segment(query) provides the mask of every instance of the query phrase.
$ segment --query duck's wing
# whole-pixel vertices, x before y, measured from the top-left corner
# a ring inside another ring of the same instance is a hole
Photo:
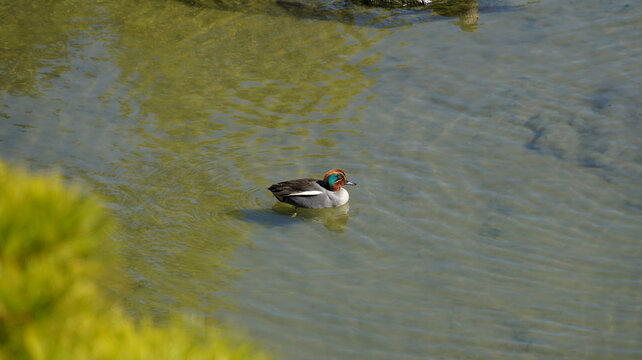
[[[313,196],[322,194],[322,190],[318,189],[317,179],[307,178],[305,179],[298,179],[281,182],[272,185],[267,189],[270,191],[280,200],[286,197],[297,196]]]

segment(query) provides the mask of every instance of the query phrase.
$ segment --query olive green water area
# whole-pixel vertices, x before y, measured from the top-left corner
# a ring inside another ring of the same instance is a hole
[[[113,287],[133,317],[149,313],[161,323],[176,311],[204,318],[213,326],[228,326],[245,331],[262,347],[285,359],[389,358],[618,359],[642,357],[641,305],[642,172],[640,107],[642,72],[642,10],[632,2],[591,0],[579,2],[472,1],[454,8],[381,9],[340,1],[8,1],[0,0],[0,157],[33,170],[59,169],[71,182],[80,182],[103,199],[122,226],[112,239],[122,244],[122,267],[129,285]],[[342,208],[301,212],[292,219],[292,209],[278,205],[266,188],[274,182],[301,177],[317,177],[334,167],[343,169],[358,186],[348,188],[352,200]]]

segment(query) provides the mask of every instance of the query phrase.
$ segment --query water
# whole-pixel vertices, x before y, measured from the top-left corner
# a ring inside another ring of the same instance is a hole
[[[103,199],[122,227],[112,238],[122,244],[123,267],[131,284],[120,295],[132,316],[148,313],[161,323],[175,311],[203,316],[212,325],[244,329],[259,345],[285,359],[390,358],[618,359],[638,358],[642,355],[640,316],[642,281],[641,251],[642,174],[640,104],[642,25],[640,7],[628,1],[534,2],[524,5],[515,1],[480,1],[477,22],[446,13],[369,9],[341,3],[317,2],[303,8],[263,1],[239,8],[218,8],[208,1],[105,2],[68,0],[57,2],[0,2],[0,154],[5,161],[37,170],[57,168],[71,182],[81,182]],[[336,166],[360,185],[350,189],[350,206],[289,216],[291,209],[278,207],[266,187],[277,181],[319,175]]]

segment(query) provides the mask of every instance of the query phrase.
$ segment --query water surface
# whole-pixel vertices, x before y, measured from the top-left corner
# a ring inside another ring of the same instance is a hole
[[[370,9],[338,2],[305,2],[303,10],[264,0],[244,7],[221,7],[206,1],[167,1],[115,2],[66,0],[58,2],[0,2],[0,151],[3,160],[35,170],[58,169],[71,181],[80,181],[103,198],[123,227],[113,238],[120,243],[130,285],[121,296],[132,316],[148,313],[160,322],[176,311],[206,318],[211,325],[244,329],[259,345],[285,359],[389,358],[620,359],[641,357],[640,339],[642,174],[640,106],[642,11],[627,1],[539,2],[479,1],[477,19],[444,12]],[[349,207],[290,216],[290,209],[278,207],[266,187],[274,182],[299,177],[317,177],[336,166],[360,185],[350,189]]]

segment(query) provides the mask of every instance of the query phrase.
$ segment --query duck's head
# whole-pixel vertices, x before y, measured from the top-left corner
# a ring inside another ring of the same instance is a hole
[[[328,189],[332,191],[336,191],[340,190],[342,186],[347,185],[356,185],[358,184],[348,181],[347,181],[345,173],[339,169],[332,169],[325,174],[323,181],[326,185]]]

